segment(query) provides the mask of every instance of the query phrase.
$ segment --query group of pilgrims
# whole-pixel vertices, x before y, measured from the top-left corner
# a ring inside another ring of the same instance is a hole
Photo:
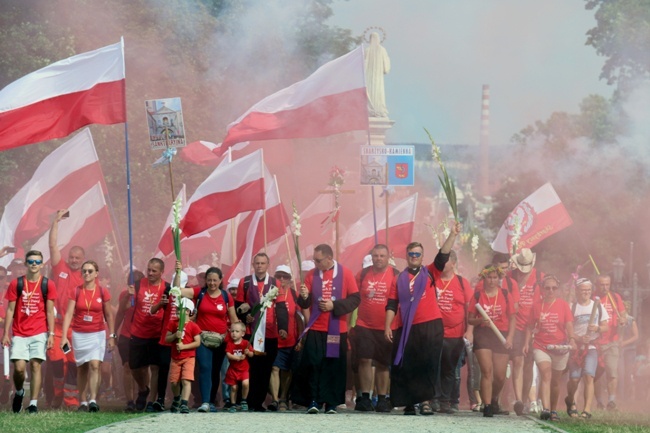
[[[594,303],[591,280],[577,280],[573,307],[559,295],[559,278],[535,269],[535,254],[528,248],[511,257],[500,253],[481,272],[475,285],[457,273],[458,258],[452,246],[463,228],[457,221],[431,263],[424,265],[424,247],[413,241],[406,248],[407,267],[401,271],[392,266],[388,246],[375,244],[358,275],[334,259],[333,249],[325,243],[315,246],[312,259],[302,263],[302,275],[294,275],[290,266],[280,264],[271,275],[271,260],[266,253],[257,253],[252,262],[253,273],[239,280],[225,281],[220,268],[204,266],[194,284],[185,281],[180,260],[169,282],[164,280],[165,262],[153,257],[144,272],[134,271],[114,308],[109,290],[100,285],[100,269],[96,261],[86,260],[82,247],[72,247],[66,262],[56,248],[57,226],[65,211],[59,211],[50,230],[51,277],[42,276],[43,253],[27,251],[23,272],[14,270],[6,287],[3,343],[13,365],[13,412],[22,412],[26,375],[30,377],[29,413],[37,413],[42,381],[41,365],[45,361],[55,386],[48,407],[97,412],[101,365],[106,354],[116,348],[121,360],[127,411],[190,413],[190,396],[198,412],[276,411],[301,410],[309,414],[335,414],[346,406],[346,390],[356,389],[354,410],[364,412],[403,411],[404,415],[428,415],[458,412],[461,364],[467,363],[472,409],[486,417],[508,414],[509,404],[499,401],[511,360],[516,415],[527,413],[534,363],[540,374],[541,419],[557,420],[562,373],[569,371],[567,414],[590,418],[598,359],[605,356],[605,369],[610,380],[618,327],[626,313],[619,295],[609,290],[610,277],[599,276],[600,301]],[[579,381],[584,380],[584,408],[580,414],[575,404]],[[615,391],[610,391],[610,403],[615,406]],[[172,398],[166,399],[170,383]]]

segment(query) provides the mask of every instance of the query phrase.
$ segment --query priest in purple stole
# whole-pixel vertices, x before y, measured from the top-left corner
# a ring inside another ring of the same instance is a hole
[[[436,288],[432,271],[434,267],[440,271],[444,269],[456,237],[462,229],[461,223],[455,223],[447,239],[431,264],[427,267],[423,266],[423,246],[418,242],[412,242],[407,247],[407,268],[399,274],[389,293],[386,309],[385,334],[387,340],[393,343],[392,363],[390,377],[390,394],[392,407],[405,406],[404,415],[416,415],[415,405],[420,403],[420,414],[425,415],[433,415],[431,401],[434,397],[434,388],[439,374],[444,332],[442,318],[437,301]]]
[[[313,258],[316,268],[308,273],[297,303],[301,308],[310,310],[310,320],[302,336],[300,361],[293,380],[292,401],[308,407],[308,413],[317,414],[323,411],[327,413],[336,413],[336,407],[345,402],[347,358],[347,315],[357,308],[360,302],[357,284],[353,272],[334,260],[332,248],[325,244],[320,244],[314,250]]]

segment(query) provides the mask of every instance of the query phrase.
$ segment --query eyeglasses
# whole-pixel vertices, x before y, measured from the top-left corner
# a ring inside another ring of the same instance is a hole
[[[276,274],[275,277],[277,279],[283,279],[290,280],[291,278],[291,276],[283,274]]]
[[[557,290],[560,288],[557,286],[552,286],[548,287],[544,287],[544,290]]]
[[[33,264],[39,265],[43,263],[43,260],[31,259],[27,259],[26,262],[29,265],[35,265]]]
[[[319,259],[314,258],[313,260],[315,264],[320,264],[324,259],[325,261],[325,258]]]
[[[412,252],[408,252],[408,256],[414,258],[418,258],[423,255],[422,254],[421,252],[417,252],[411,251]]]
[[[95,272],[95,270],[93,269],[82,269],[81,272],[83,274],[91,274]]]

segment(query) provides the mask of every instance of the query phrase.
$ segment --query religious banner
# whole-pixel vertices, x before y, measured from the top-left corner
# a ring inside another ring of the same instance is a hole
[[[361,154],[360,185],[366,185],[414,186],[414,146],[361,146]]]
[[[164,99],[150,100],[145,101],[147,122],[148,126],[150,143],[153,150],[160,149],[177,148],[186,146],[185,134],[181,103],[181,99],[177,97]]]

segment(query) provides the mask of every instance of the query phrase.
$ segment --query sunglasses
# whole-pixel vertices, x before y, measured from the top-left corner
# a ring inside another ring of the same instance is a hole
[[[93,269],[82,269],[81,272],[83,274],[91,274],[95,272],[95,270]]]
[[[277,279],[284,279],[289,280],[292,278],[288,275],[282,274],[276,274],[275,277]]]
[[[313,260],[315,264],[320,264],[324,259],[325,261],[325,258],[319,259],[314,258]]]
[[[412,252],[408,252],[408,256],[414,258],[418,258],[422,256],[422,253],[420,252],[416,252],[410,251]]]
[[[43,260],[33,259],[27,259],[26,262],[29,265],[35,265],[33,264],[39,265],[43,263]]]
[[[544,290],[557,290],[560,288],[557,286],[552,286],[548,287],[544,287]]]

